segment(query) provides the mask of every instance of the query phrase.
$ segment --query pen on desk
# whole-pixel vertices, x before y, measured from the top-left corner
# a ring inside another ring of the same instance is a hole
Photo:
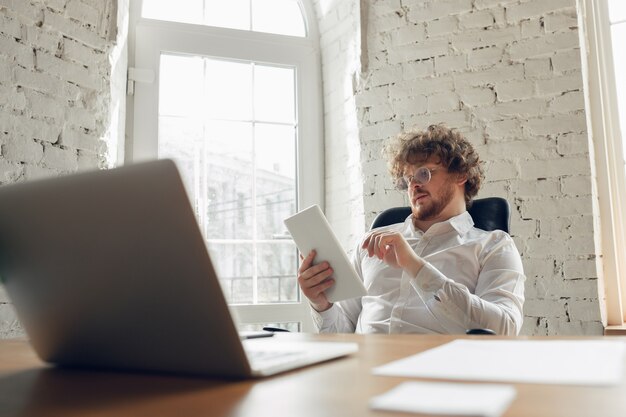
[[[258,332],[240,332],[240,335],[242,339],[250,339],[261,338],[270,337],[274,336],[274,333],[265,331],[262,331]]]

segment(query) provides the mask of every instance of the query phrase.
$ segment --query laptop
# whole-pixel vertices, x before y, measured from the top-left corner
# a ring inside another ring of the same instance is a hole
[[[88,172],[0,187],[0,276],[33,347],[42,360],[64,366],[240,378],[265,376],[351,354],[359,349],[355,343],[323,342],[296,342],[285,336],[240,340],[176,165],[171,160],[158,160],[114,169]]]

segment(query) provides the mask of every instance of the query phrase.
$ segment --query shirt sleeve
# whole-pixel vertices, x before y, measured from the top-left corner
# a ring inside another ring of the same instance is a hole
[[[355,333],[356,325],[361,309],[361,305],[360,298],[334,303],[330,309],[322,312],[318,312],[311,307],[311,313],[315,326],[319,333]]]
[[[357,324],[362,308],[361,297],[334,303],[331,308],[323,312],[318,312],[311,307],[311,314],[313,322],[319,333],[354,333],[356,328]],[[363,277],[361,266],[358,246],[352,257],[352,264],[362,281]]]
[[[412,286],[424,301],[429,310],[448,333],[460,333],[471,328],[487,328],[503,335],[515,335],[519,333],[523,320],[524,285],[525,277],[520,256],[514,243],[508,234],[503,232],[494,234],[494,241],[488,250],[481,254],[481,267],[474,294],[467,287],[444,275],[431,264],[426,263],[415,277],[410,278]]]

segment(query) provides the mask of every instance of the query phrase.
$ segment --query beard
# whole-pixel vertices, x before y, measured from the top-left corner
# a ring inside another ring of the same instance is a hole
[[[436,190],[435,194],[430,193],[430,202],[423,205],[415,205],[413,208],[413,217],[420,221],[427,221],[432,220],[439,216],[452,200],[454,196],[454,187],[453,183],[446,181],[440,189]]]

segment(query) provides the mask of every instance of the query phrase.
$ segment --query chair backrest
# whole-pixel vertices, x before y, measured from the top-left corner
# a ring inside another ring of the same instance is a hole
[[[468,210],[477,228],[488,231],[497,230],[502,230],[508,233],[509,231],[510,211],[508,202],[504,198],[496,197],[487,197],[489,198],[475,199]],[[411,207],[394,207],[385,210],[376,217],[373,222],[371,228],[379,227],[402,222],[411,214]]]

